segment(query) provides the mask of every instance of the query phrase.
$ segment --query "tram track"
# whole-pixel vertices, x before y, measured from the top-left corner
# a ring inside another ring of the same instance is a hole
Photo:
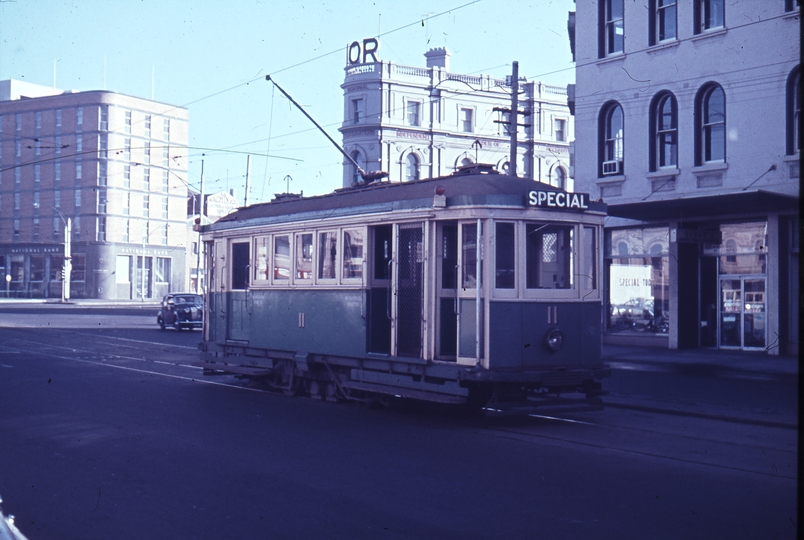
[[[675,409],[670,406],[650,406],[638,401],[628,402],[630,396],[618,395],[616,403],[607,403],[605,411],[587,415],[568,413],[551,415],[549,411],[511,420],[489,418],[483,429],[496,436],[520,440],[533,444],[567,445],[623,454],[648,459],[660,459],[686,465],[707,467],[744,474],[754,474],[785,480],[795,480],[795,427],[788,423],[721,415],[699,406],[697,411]],[[99,335],[88,332],[64,330],[57,339],[44,343],[33,335],[37,329],[14,328],[0,343],[0,357],[7,354],[4,364],[35,355],[88,365],[93,365],[162,377],[275,395],[274,391],[231,379],[212,379],[199,375],[200,368],[188,364],[195,359],[195,348],[187,345],[159,342],[120,336]],[[68,335],[85,342],[91,337],[91,346],[70,342]],[[763,444],[764,440],[783,441],[788,447]],[[110,348],[116,350],[113,355],[106,351]]]

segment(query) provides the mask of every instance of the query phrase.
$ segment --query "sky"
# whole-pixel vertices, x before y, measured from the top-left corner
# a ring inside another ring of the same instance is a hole
[[[107,90],[188,108],[190,121],[188,186],[198,192],[203,162],[205,193],[234,189],[238,199],[244,201],[247,155],[252,155],[248,204],[266,201],[287,190],[308,195],[328,193],[342,186],[343,155],[264,78],[268,74],[340,143],[344,109],[342,88],[348,44],[379,36],[379,60],[426,68],[425,51],[442,46],[450,50],[451,72],[505,78],[518,60],[520,76],[562,87],[575,81],[567,31],[567,13],[574,10],[574,0],[385,0],[371,1],[185,0],[0,0],[0,80],[17,79],[70,91]]]

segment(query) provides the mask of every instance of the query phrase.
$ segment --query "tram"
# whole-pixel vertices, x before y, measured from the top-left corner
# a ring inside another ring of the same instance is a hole
[[[588,194],[570,193],[530,180],[499,174],[492,170],[472,166],[445,177],[403,183],[373,182],[314,197],[283,195],[271,202],[241,208],[211,224],[197,227],[202,233],[208,280],[200,364],[207,375],[226,373],[258,378],[282,391],[331,400],[383,401],[394,396],[441,403],[466,404],[476,409],[513,410],[536,406],[583,408],[600,406],[601,380],[611,373],[601,360],[601,237],[606,204],[589,200]]]

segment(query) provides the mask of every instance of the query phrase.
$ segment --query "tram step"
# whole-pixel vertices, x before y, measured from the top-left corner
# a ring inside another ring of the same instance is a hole
[[[237,365],[233,365],[221,363],[214,363],[202,361],[197,361],[192,363],[192,366],[201,367],[206,371],[232,373],[254,376],[266,376],[272,374],[274,370],[261,367],[250,367]]]
[[[423,400],[448,404],[462,404],[466,403],[466,398],[462,397],[400,387],[393,387],[385,385],[353,381],[345,381],[341,383],[341,387],[348,389],[397,396],[412,399]]]

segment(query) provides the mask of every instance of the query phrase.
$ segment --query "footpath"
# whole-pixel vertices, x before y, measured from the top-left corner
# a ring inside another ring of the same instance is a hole
[[[662,348],[618,345],[603,345],[602,352],[603,359],[614,369],[665,372],[675,372],[707,376],[725,376],[735,378],[760,379],[782,379],[795,380],[799,373],[799,357],[794,355],[772,355],[764,351],[744,351],[700,348],[696,349],[672,350]]]

